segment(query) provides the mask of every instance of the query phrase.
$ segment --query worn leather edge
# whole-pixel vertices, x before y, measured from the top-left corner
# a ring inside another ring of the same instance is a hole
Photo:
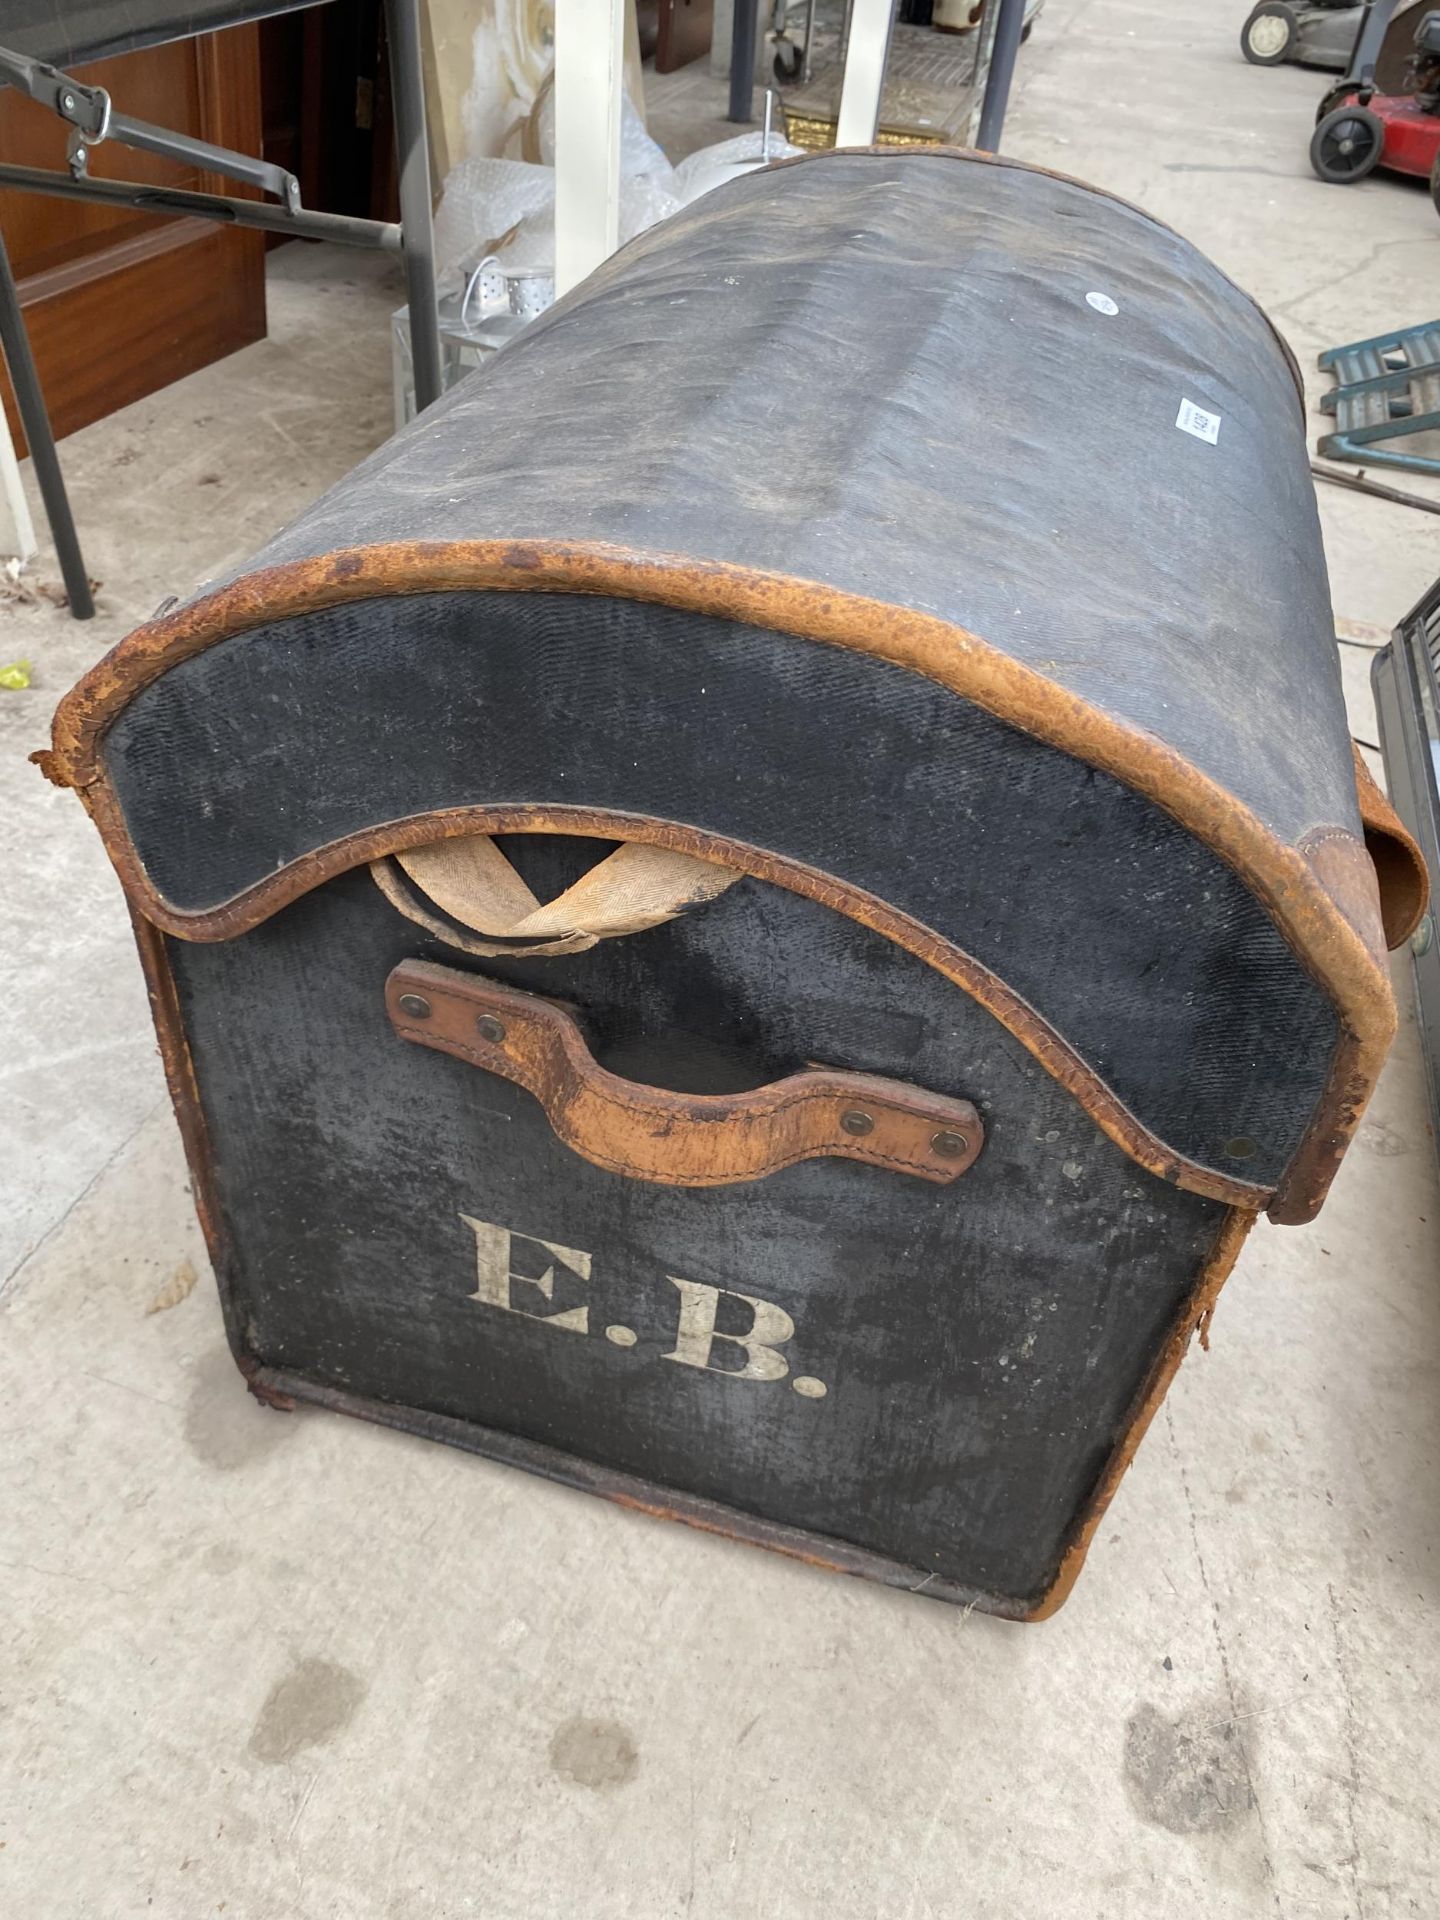
[[[212,1154],[191,1053],[162,931],[127,901],[168,1089],[192,1177],[192,1198],[212,1265],[219,1272],[222,1255],[221,1219],[211,1173]]]
[[[757,1548],[800,1562],[814,1571],[850,1577],[920,1596],[922,1600],[981,1610],[1015,1625],[1025,1620],[1024,1604],[1013,1597],[958,1582],[829,1535],[761,1517],[701,1496],[662,1486],[534,1440],[473,1421],[365,1398],[306,1375],[239,1359],[251,1392],[271,1405],[291,1407],[300,1402],[446,1444],[582,1492],[646,1518],[676,1523],[736,1545]]]
[[[460,970],[411,959],[393,968],[385,983],[385,1008],[396,1036],[509,1080],[537,1099],[557,1139],[574,1153],[607,1171],[656,1184],[702,1189],[756,1181],[811,1158],[836,1157],[943,1185],[950,1185],[969,1169],[983,1148],[984,1126],[972,1102],[876,1075],[834,1068],[811,1068],[742,1093],[697,1095],[629,1082],[596,1061],[572,1013],[558,1003]],[[964,1152],[945,1160],[930,1143],[944,1133],[964,1142]],[[870,1130],[849,1134],[841,1121],[848,1109],[865,1109]],[[477,1011],[496,1020],[500,1037],[488,1038],[476,1030]],[[405,1000],[415,995],[428,1004],[418,1019],[405,1012]]]
[[[1358,744],[1353,744],[1357,791],[1365,839],[1365,846],[1377,878],[1384,941],[1391,950],[1402,946],[1415,931],[1428,908],[1431,895],[1430,876],[1419,844],[1401,819],[1363,761]]]
[[[1224,859],[1260,899],[1300,960],[1337,1008],[1342,1029],[1325,1098],[1275,1192],[1270,1217],[1286,1225],[1314,1218],[1377,1079],[1395,1031],[1396,1013],[1389,977],[1300,850],[1283,842],[1236,798],[1154,736],[1126,725],[976,636],[937,617],[773,573],[592,543],[504,541],[412,542],[345,550],[253,573],[136,630],[90,670],[57,707],[50,750],[33,756],[51,780],[81,790],[124,886],[150,919],[185,938],[222,938],[241,931],[334,870],[303,859],[223,907],[198,915],[178,915],[149,884],[98,758],[103,732],[134,696],[178,662],[250,628],[364,596],[484,589],[602,594],[679,607],[867,653],[907,668],[1143,793]],[[350,842],[349,864],[413,842],[397,837],[387,844]]]
[[[447,836],[474,833],[556,833],[609,840],[628,839],[672,847],[738,870],[811,899],[864,925],[915,955],[976,1000],[1071,1094],[1101,1131],[1147,1172],[1178,1187],[1241,1206],[1263,1208],[1272,1198],[1272,1189],[1223,1174],[1179,1154],[1157,1138],[1041,1015],[971,955],[869,893],[798,863],[698,829],[637,815],[568,806],[474,806],[421,815],[336,842],[283,871],[291,882],[283,898],[276,898],[270,882],[226,905],[199,935],[187,917],[161,912],[153,925],[182,939],[220,940],[238,935],[313,887],[380,854]],[[258,893],[266,895],[257,912],[255,901]]]
[[[1171,1384],[1197,1330],[1208,1345],[1208,1329],[1219,1294],[1230,1275],[1257,1213],[1236,1207],[1227,1214],[1200,1274],[1126,1419],[1125,1426],[1080,1516],[1051,1585],[1024,1617],[1029,1622],[1043,1621],[1059,1610],[1073,1589],[1097,1530]]]

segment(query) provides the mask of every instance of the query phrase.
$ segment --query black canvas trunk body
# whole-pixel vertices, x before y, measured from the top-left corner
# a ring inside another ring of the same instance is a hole
[[[318,1400],[831,1566],[1024,1618],[1058,1606],[1131,1453],[1255,1217],[1311,1218],[1367,1099],[1393,1032],[1376,867],[1393,940],[1420,912],[1424,875],[1378,792],[1356,789],[1294,367],[1260,310],[1186,243],[1137,210],[1068,180],[955,152],[822,155],[739,179],[636,241],[275,540],[245,572],[135,633],[62,704],[45,770],[83,793],[127,888],[237,1361],[265,1398]]]

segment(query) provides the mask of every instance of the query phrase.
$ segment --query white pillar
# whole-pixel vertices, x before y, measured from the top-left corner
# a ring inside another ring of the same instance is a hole
[[[602,263],[618,245],[619,160],[623,87],[625,0],[555,0],[556,291],[563,295]]]
[[[881,97],[892,27],[894,0],[853,0],[836,138],[837,147],[869,146],[874,143],[880,112]]]
[[[13,557],[23,561],[30,559],[37,549],[33,524],[6,418],[0,408],[0,564]]]

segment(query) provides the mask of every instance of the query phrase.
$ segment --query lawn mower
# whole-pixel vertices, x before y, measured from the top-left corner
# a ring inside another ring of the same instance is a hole
[[[1361,0],[1258,0],[1241,30],[1240,46],[1245,59],[1253,65],[1273,66],[1289,62],[1343,72],[1348,70],[1364,7]]]
[[[1333,184],[1354,184],[1378,167],[1428,180],[1436,207],[1440,212],[1440,9],[1423,7],[1423,0],[1369,0],[1346,75],[1322,98],[1310,147],[1311,165],[1320,179]]]

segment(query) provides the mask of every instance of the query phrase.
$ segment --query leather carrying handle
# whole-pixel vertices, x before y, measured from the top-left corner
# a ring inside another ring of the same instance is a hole
[[[558,1138],[594,1165],[640,1180],[682,1187],[722,1186],[758,1179],[808,1158],[840,1157],[943,1184],[953,1181],[973,1163],[983,1145],[983,1127],[975,1106],[872,1075],[810,1069],[753,1091],[726,1095],[684,1095],[624,1080],[596,1063],[573,1016],[553,1002],[433,963],[406,960],[392,971],[385,984],[385,1008],[398,1037],[469,1062],[519,1085],[539,1099]]]

